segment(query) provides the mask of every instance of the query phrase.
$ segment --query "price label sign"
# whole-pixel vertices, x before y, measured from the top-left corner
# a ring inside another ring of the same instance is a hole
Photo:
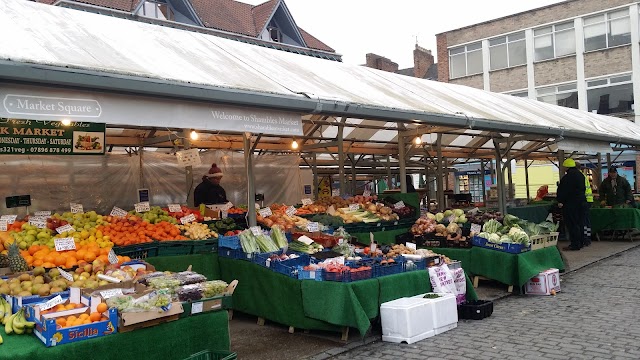
[[[203,302],[196,302],[192,303],[191,313],[193,314],[197,314],[202,312],[203,310]]]
[[[262,235],[262,229],[258,226],[253,226],[255,227],[251,227],[250,229],[254,236],[257,236]]]
[[[417,250],[417,247],[415,243],[407,242],[406,241],[406,246],[408,249]]]
[[[196,218],[194,214],[190,214],[188,215],[181,218],[180,217],[180,221],[183,225],[188,223],[195,222],[196,220]]]
[[[46,228],[47,224],[46,218],[38,217],[33,217],[29,219],[29,224],[37,227],[38,228]]]
[[[111,211],[110,215],[114,217],[126,217],[128,213],[124,210],[118,207],[113,207],[112,211]]]
[[[371,196],[371,191],[367,190],[366,189],[363,193],[364,198],[365,197],[367,197]]]
[[[332,192],[332,196],[340,196],[340,190],[338,189],[333,189]]]
[[[60,252],[62,251],[75,250],[76,246],[75,241],[73,237],[69,237],[65,238],[57,238],[54,240],[56,251]]]
[[[8,222],[5,220],[0,220],[0,231],[7,231],[8,229]]]
[[[302,201],[302,205],[304,206],[313,204],[313,201],[309,198],[303,198]]]
[[[59,234],[61,234],[65,232],[75,232],[75,230],[70,224],[66,224],[66,225],[56,228],[56,232]]]
[[[448,222],[451,223],[455,223],[457,219],[458,218],[454,215],[452,215],[448,217]]]
[[[47,218],[51,216],[52,212],[50,211],[38,211],[34,213],[34,216],[38,216]]]
[[[112,264],[118,264],[119,260],[118,260],[117,256],[113,250],[112,248],[109,252],[108,257],[109,262]]]
[[[67,280],[73,282],[73,276],[69,273],[62,269],[58,267],[59,268],[57,268],[60,273],[61,276]]]
[[[139,202],[134,205],[135,211],[141,213],[150,211],[150,206],[149,202]]]
[[[258,211],[261,216],[264,217],[268,217],[272,215],[272,212],[270,208],[268,207],[264,208],[263,208]]]
[[[82,204],[74,203],[70,203],[70,209],[71,213],[83,213],[83,206]]]
[[[0,220],[4,220],[9,224],[13,224],[16,220],[17,219],[17,215],[2,215],[1,217],[0,215]]]
[[[60,295],[57,296],[44,303],[40,305],[39,306],[41,311],[46,310],[47,310],[54,307],[59,304],[63,303],[64,301]]]
[[[169,204],[168,207],[169,212],[182,212],[182,209],[180,205],[178,204]]]
[[[228,211],[226,210],[221,210],[221,216],[223,219],[228,218]]]
[[[370,245],[370,252],[371,254],[375,254],[375,253],[377,249],[377,244],[375,242],[371,242]]]
[[[124,295],[121,288],[118,288],[114,289],[110,289],[102,291],[100,291],[100,293],[103,299],[108,299],[112,297],[118,296],[122,296]]]
[[[355,211],[360,210],[360,205],[358,204],[350,204],[349,206],[349,210],[351,211]]]
[[[291,206],[287,208],[286,213],[290,217],[295,215],[297,211],[297,209],[293,206]]]
[[[400,209],[406,207],[403,201],[400,201],[396,203],[395,202],[394,207],[396,209]]]
[[[480,233],[482,228],[481,225],[477,224],[471,224],[471,230],[469,230],[473,233],[477,233],[476,234]]]
[[[318,222],[310,222],[307,224],[307,228],[309,232],[318,232],[319,230],[319,226]]]

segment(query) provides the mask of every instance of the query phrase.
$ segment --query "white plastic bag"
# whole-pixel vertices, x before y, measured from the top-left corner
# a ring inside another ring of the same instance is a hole
[[[456,299],[458,305],[466,301],[466,277],[463,268],[459,268],[452,270],[454,282],[456,290]]]
[[[456,287],[453,276],[451,271],[445,263],[443,265],[435,267],[429,267],[428,269],[433,292],[438,293],[449,293],[457,295]]]

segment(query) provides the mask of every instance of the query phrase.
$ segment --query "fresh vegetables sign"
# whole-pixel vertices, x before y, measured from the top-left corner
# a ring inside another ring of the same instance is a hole
[[[67,127],[58,121],[21,120],[0,118],[0,154],[76,155],[97,154],[104,154],[105,148],[105,124],[82,122],[72,122]]]

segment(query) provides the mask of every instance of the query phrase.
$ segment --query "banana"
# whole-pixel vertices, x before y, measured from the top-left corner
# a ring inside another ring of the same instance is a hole
[[[7,302],[3,299],[5,298],[0,297],[0,319],[4,319],[5,309],[4,303]]]
[[[13,329],[16,334],[21,334],[23,333],[25,328],[25,324],[23,314],[24,312],[22,308],[21,310],[19,310],[17,314],[13,317],[12,324]]]
[[[0,345],[4,344],[3,343],[3,339],[1,335],[0,336]]]
[[[12,333],[13,331],[13,319],[17,314],[18,313],[11,315],[10,316],[7,322],[6,320],[5,329],[5,333],[8,335]]]
[[[6,325],[8,321],[12,314],[11,307],[11,305],[7,302],[5,300],[4,309],[4,317],[1,324]]]

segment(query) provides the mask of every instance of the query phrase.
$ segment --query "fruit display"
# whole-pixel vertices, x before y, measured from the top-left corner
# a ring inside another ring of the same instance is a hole
[[[12,314],[11,308],[8,304],[4,299],[0,298],[0,308],[1,306],[0,312],[2,315],[4,328],[6,335],[15,334],[19,335],[32,332],[36,323],[27,321],[25,317],[25,309],[21,308],[18,312]],[[0,345],[1,343],[2,338],[0,338]]]
[[[228,286],[226,282],[219,280],[212,281],[209,281],[182,286],[176,289],[176,295],[179,301],[192,301],[199,300],[203,298],[209,298],[221,295],[225,292]]]
[[[158,206],[151,206],[149,211],[143,213],[139,213],[134,211],[130,211],[129,214],[139,217],[144,221],[148,222],[152,224],[156,224],[163,221],[168,222],[172,224],[178,224],[177,216],[171,216],[167,209],[164,209]]]
[[[338,196],[323,198],[318,200],[313,204],[328,207],[332,206],[335,208],[342,208],[347,207],[351,204],[366,204],[374,202],[378,200],[378,196],[363,196],[359,195],[354,197],[350,197],[346,199],[344,199]]]
[[[175,219],[179,220],[179,219],[188,215],[192,214],[196,217],[196,222],[200,222],[204,221],[204,217],[203,216],[199,210],[190,209],[189,207],[185,206],[181,206],[181,211],[179,212],[169,212],[169,208],[163,208],[162,210]]]
[[[169,305],[171,301],[171,296],[168,291],[163,289],[154,292],[149,296],[138,298],[130,295],[116,296],[110,298],[106,300],[108,308],[116,308],[120,313],[154,311],[160,312],[164,311],[163,308]]]
[[[239,207],[233,206],[227,210],[227,214],[232,215],[242,215],[246,214],[247,210],[247,209],[243,207]]]
[[[142,243],[148,243],[154,240],[162,241],[167,240],[187,240],[187,238],[181,235],[179,230],[176,225],[163,221],[153,224],[149,223],[134,215],[122,218],[107,216],[106,219],[108,223],[97,228],[101,232],[109,237],[114,244],[118,246],[123,246]]]
[[[325,213],[327,210],[327,206],[315,204],[311,204],[309,205],[305,205],[297,209],[296,210],[296,215],[307,215]]]
[[[413,235],[421,235],[429,233],[435,233],[436,224],[435,220],[427,216],[421,216],[415,223],[410,230]]]
[[[51,249],[45,245],[32,245],[26,251],[22,251],[21,253],[30,267],[35,266],[40,266],[46,268],[52,268],[57,266],[66,269],[70,269],[76,266],[91,263],[96,260],[100,260],[104,263],[108,263],[108,255],[111,248],[101,248],[95,243],[91,243],[86,245],[77,245],[76,250],[63,251],[59,252]],[[120,262],[124,261],[122,257]]]
[[[450,223],[449,219],[453,216],[455,217],[455,223],[463,224],[468,222],[467,217],[462,209],[454,209],[452,210],[447,210],[443,212],[437,213],[432,217],[439,223]]]
[[[358,223],[356,222],[373,223],[381,221],[392,221],[399,220],[399,216],[393,213],[392,209],[380,204],[366,203],[362,205],[359,205],[359,209],[356,210],[349,207],[343,208],[338,208],[335,215],[341,217],[345,224]]]
[[[235,222],[232,218],[226,218],[211,223],[209,224],[209,228],[213,231],[219,234],[222,234],[231,231],[239,230],[240,228]]]
[[[281,207],[276,209],[272,209],[272,215],[268,217],[264,217],[260,215],[257,215],[257,219],[258,223],[270,228],[274,226],[278,225],[287,231],[291,231],[293,229],[297,227],[302,229],[306,229],[309,220],[296,216],[297,215],[290,216],[286,214],[286,206],[284,210]]]
[[[20,253],[18,247],[17,242],[13,242],[9,247],[8,257],[9,267],[12,272],[15,273],[28,271],[29,267],[26,261]]]
[[[72,315],[65,317],[60,317],[56,318],[56,325],[57,329],[59,329],[76,326],[90,324],[95,322],[106,321],[107,317],[103,315],[103,313],[98,311],[91,313],[87,312],[79,314]]]
[[[195,222],[193,223],[188,223],[184,225],[177,225],[177,228],[181,231],[184,236],[191,240],[202,240],[214,238],[218,238],[218,233],[210,229],[208,225],[200,223]]]
[[[30,296],[35,295],[42,296],[46,296],[67,290],[70,284],[67,280],[58,278],[53,279],[49,274],[46,274],[44,268],[36,268],[33,274],[24,273],[16,277],[5,280],[0,280],[0,294],[15,296]]]

